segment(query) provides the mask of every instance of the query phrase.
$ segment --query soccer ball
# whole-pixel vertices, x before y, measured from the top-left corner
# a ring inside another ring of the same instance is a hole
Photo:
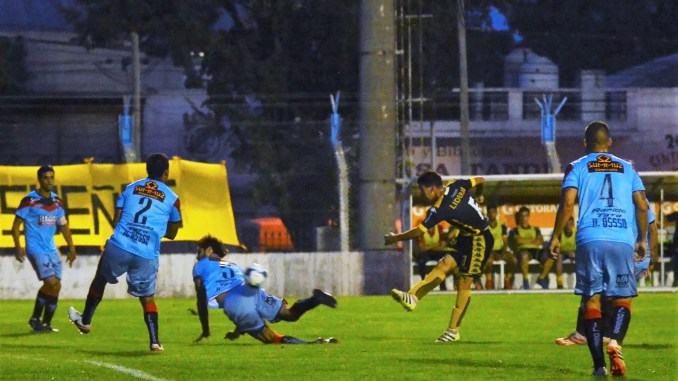
[[[268,276],[267,271],[260,265],[256,263],[252,263],[246,270],[245,275],[245,279],[248,284],[253,287],[261,287],[265,282]]]

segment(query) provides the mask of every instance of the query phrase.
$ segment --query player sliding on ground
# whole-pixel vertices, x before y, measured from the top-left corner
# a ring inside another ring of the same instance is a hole
[[[299,300],[289,308],[286,301],[268,293],[262,288],[251,286],[245,282],[245,275],[238,265],[224,259],[227,253],[221,241],[207,234],[198,243],[198,260],[193,269],[193,275],[197,296],[197,307],[203,332],[195,341],[199,341],[210,336],[208,308],[222,308],[224,312],[235,325],[235,331],[227,333],[225,339],[234,340],[245,333],[266,344],[276,343],[289,344],[312,344],[337,343],[336,338],[319,338],[311,342],[280,334],[271,329],[267,322],[296,321],[306,312],[322,304],[334,309],[338,303],[334,297],[318,289],[314,289],[312,297]]]
[[[488,228],[489,223],[470,192],[475,188],[476,197],[480,198],[484,178],[476,177],[469,179],[452,180],[443,186],[441,175],[429,170],[418,177],[417,182],[427,200],[433,202],[423,222],[410,230],[399,234],[389,233],[384,238],[386,246],[398,241],[415,239],[431,228],[443,221],[460,230],[456,245],[456,251],[444,256],[427,276],[406,292],[394,289],[390,293],[407,311],[412,311],[420,300],[432,290],[443,282],[448,274],[454,273],[457,281],[457,293],[456,304],[452,311],[448,329],[435,341],[439,343],[456,341],[460,339],[459,327],[470,302],[473,275],[479,275],[489,257],[495,240]]]

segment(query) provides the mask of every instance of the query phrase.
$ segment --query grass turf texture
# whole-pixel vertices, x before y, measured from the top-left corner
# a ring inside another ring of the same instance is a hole
[[[573,331],[578,300],[575,296],[564,294],[519,294],[514,295],[474,295],[463,325],[461,342],[438,344],[433,342],[447,326],[455,295],[428,295],[413,312],[408,313],[388,296],[339,298],[339,307],[335,310],[320,306],[295,323],[280,322],[273,326],[277,331],[303,339],[335,336],[341,341],[337,345],[263,345],[246,335],[233,343],[223,339],[224,333],[234,328],[220,310],[210,311],[212,337],[199,343],[192,342],[200,333],[199,319],[188,311],[196,306],[193,299],[158,299],[161,341],[165,347],[165,353],[150,353],[140,305],[136,299],[104,300],[98,309],[89,335],[80,335],[66,317],[69,304],[81,309],[84,301],[61,300],[53,324],[61,332],[48,334],[32,334],[27,324],[33,301],[0,301],[0,380],[48,379],[59,380],[87,379],[100,380],[142,379],[187,380],[214,379],[296,380],[356,380],[360,379],[403,380],[457,379],[466,380],[566,380],[588,378],[593,370],[587,346],[560,347],[554,344],[554,339]],[[631,326],[623,346],[628,369],[626,380],[678,380],[678,293],[645,293],[634,301]]]

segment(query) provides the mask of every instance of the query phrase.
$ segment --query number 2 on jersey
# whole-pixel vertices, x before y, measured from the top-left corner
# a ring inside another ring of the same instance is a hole
[[[145,204],[142,208],[135,213],[134,218],[134,223],[146,224],[147,220],[147,217],[142,215],[150,209],[152,204],[152,200],[149,198],[144,197],[139,199],[139,203],[140,205]]]
[[[599,193],[599,199],[604,200],[602,199],[607,199],[607,207],[614,207],[614,199],[613,194],[611,174],[607,173],[605,176],[604,181]]]

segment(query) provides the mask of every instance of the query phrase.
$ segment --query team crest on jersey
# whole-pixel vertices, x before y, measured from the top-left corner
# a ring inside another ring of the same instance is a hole
[[[597,156],[595,161],[591,161],[587,162],[588,172],[611,172],[624,173],[624,167],[622,163],[612,160],[610,156],[601,154]]]
[[[144,196],[159,200],[164,202],[165,197],[165,193],[158,189],[158,184],[153,181],[147,181],[143,186],[139,185],[135,186],[134,189],[133,194]]]

